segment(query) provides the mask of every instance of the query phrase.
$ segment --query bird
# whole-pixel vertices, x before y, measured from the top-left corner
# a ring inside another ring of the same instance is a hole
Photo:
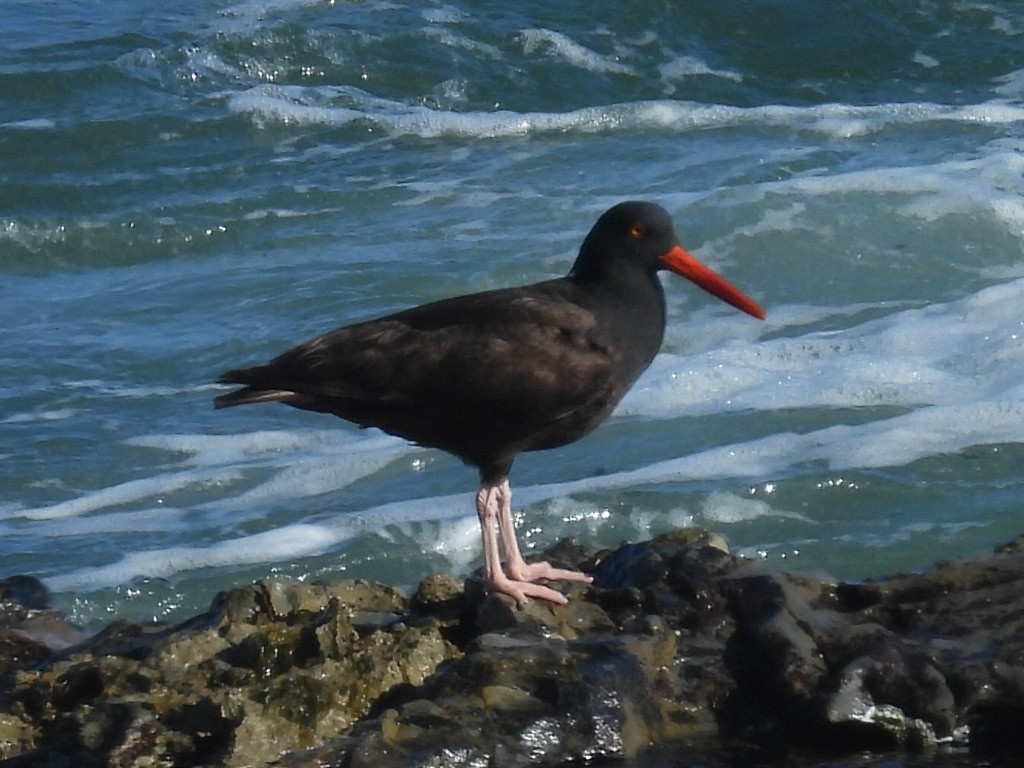
[[[489,592],[508,595],[521,607],[531,598],[565,605],[567,597],[544,581],[592,582],[591,576],[544,562],[526,562],[518,545],[512,514],[509,474],[518,453],[558,448],[579,440],[602,423],[659,352],[666,327],[666,300],[658,272],[671,271],[755,318],[765,319],[765,311],[752,299],[680,246],[669,212],[651,201],[626,201],[613,206],[599,217],[585,238],[568,274],[559,278],[443,299],[336,329],[286,351],[264,365],[228,370],[217,381],[242,387],[214,398],[215,408],[274,402],[336,416],[362,427],[374,427],[419,445],[444,450],[479,470],[480,486],[475,498],[483,545],[482,581]]]

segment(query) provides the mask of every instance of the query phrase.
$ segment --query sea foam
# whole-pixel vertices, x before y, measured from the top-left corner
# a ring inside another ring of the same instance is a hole
[[[635,388],[623,400],[618,414],[664,417],[692,416],[731,410],[830,407],[960,405],[1008,400],[1018,385],[1020,365],[1024,363],[1024,323],[1018,310],[1024,300],[1024,279],[991,286],[957,301],[900,311],[840,330],[717,346],[681,355],[661,354]]]
[[[574,41],[562,33],[547,29],[526,29],[519,32],[525,54],[541,53],[564,61],[574,66],[593,72],[623,74],[635,74],[633,68],[620,62],[613,56],[602,55]]]
[[[1024,122],[1024,107],[1004,101],[992,101],[974,105],[956,106],[928,103],[896,103],[873,105],[824,104],[805,107],[774,105],[758,107],[739,107],[670,100],[652,100],[587,107],[565,112],[515,112],[506,110],[454,112],[380,98],[362,89],[349,86],[310,87],[262,83],[244,91],[228,94],[228,107],[237,113],[250,114],[256,123],[317,124],[340,126],[361,122],[394,135],[415,135],[427,138],[446,136],[494,138],[569,131],[580,133],[654,131],[662,130],[683,131],[756,126],[803,130],[835,138],[849,138],[878,132],[895,125],[916,125],[934,122],[1005,124]]]

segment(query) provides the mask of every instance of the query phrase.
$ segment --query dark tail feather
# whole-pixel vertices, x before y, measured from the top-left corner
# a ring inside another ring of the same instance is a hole
[[[263,388],[254,383],[254,371],[260,369],[236,369],[225,372],[218,377],[217,382],[225,384],[240,384],[245,385],[240,389],[214,398],[214,406],[218,409],[246,404],[285,401],[296,394],[292,391],[287,390]]]
[[[214,398],[214,406],[218,409],[240,405],[269,402],[283,402],[295,396],[294,392],[287,390],[266,390],[253,387],[246,387]]]

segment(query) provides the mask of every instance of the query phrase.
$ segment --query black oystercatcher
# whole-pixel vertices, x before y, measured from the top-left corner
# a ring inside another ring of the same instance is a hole
[[[565,604],[564,595],[537,582],[543,580],[591,581],[590,576],[540,563],[527,563],[520,554],[511,514],[510,469],[519,452],[560,447],[585,436],[603,421],[659,351],[665,328],[665,298],[656,272],[667,268],[752,316],[764,319],[763,309],[679,246],[669,214],[661,207],[647,202],[624,202],[603,213],[587,236],[568,276],[540,283],[450,298],[332,331],[284,353],[266,365],[225,372],[218,381],[245,386],[215,399],[216,408],[252,403],[279,402],[303,409],[333,414],[364,427],[376,427],[412,442],[445,450],[480,469],[481,485],[475,501],[483,535],[484,579],[489,590],[509,595],[521,604],[531,597]],[[502,569],[498,537],[506,559]]]

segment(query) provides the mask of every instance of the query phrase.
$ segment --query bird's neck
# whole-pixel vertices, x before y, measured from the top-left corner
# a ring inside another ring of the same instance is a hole
[[[591,297],[603,330],[614,340],[616,346],[627,359],[629,367],[636,369],[636,375],[649,365],[660,348],[664,334],[666,319],[666,305],[664,291],[657,274],[639,270],[624,270],[621,274],[600,277],[594,276],[580,283],[580,287]]]

